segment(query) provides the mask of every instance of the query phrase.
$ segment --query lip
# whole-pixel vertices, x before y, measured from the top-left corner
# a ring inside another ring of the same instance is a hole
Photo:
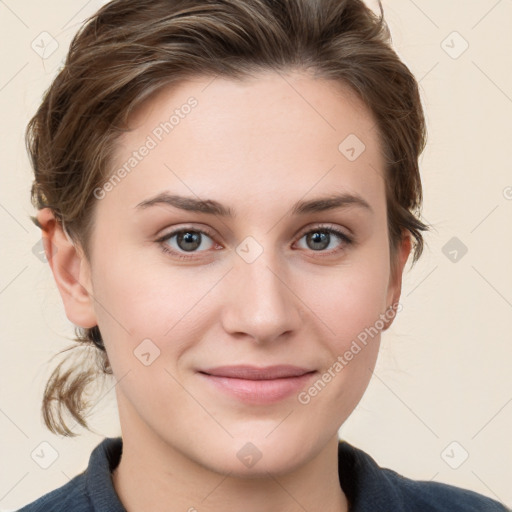
[[[250,365],[236,365],[211,368],[199,371],[200,376],[216,388],[237,399],[251,404],[268,404],[280,401],[302,389],[317,371],[291,365],[279,365],[263,367],[258,367]]]

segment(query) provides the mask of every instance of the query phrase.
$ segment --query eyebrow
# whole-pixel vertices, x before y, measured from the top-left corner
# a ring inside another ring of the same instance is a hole
[[[136,205],[135,209],[142,210],[157,205],[169,205],[183,210],[234,218],[236,215],[232,209],[214,200],[208,199],[205,200],[171,194],[164,192],[149,199],[143,201]],[[294,215],[301,215],[356,206],[362,208],[370,213],[374,213],[372,208],[368,202],[358,194],[350,193],[343,193],[341,194],[334,194],[327,196],[305,201],[298,201],[292,208],[291,213]]]

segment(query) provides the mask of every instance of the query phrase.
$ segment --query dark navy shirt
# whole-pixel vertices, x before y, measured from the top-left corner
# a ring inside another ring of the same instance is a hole
[[[349,512],[504,512],[511,512],[505,506],[496,501],[475,492],[446,484],[428,481],[418,481],[406,478],[390,469],[380,467],[368,454],[344,441],[340,441],[338,448],[339,474],[341,486],[349,502]],[[119,463],[122,451],[122,437],[105,439],[95,447],[90,457],[88,468],[61,487],[50,492],[22,508],[17,512],[126,512],[115,491],[111,477],[111,472]]]

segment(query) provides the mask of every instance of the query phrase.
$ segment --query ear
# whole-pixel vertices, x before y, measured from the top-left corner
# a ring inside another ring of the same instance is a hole
[[[60,222],[56,220],[50,208],[43,208],[37,212],[37,218],[42,230],[42,236],[45,253],[64,304],[67,318],[74,324],[80,327],[89,328],[98,324],[94,310],[94,300],[92,294],[92,288],[89,265],[84,255],[74,245],[65,233]]]
[[[390,278],[388,286],[387,303],[387,308],[389,309],[394,308],[396,310],[401,296],[402,280],[403,271],[411,251],[412,246],[410,233],[404,230],[401,242],[395,254],[395,261],[391,261],[391,269]],[[385,330],[389,328],[393,322],[396,315],[395,313],[385,320],[385,327],[382,329]]]

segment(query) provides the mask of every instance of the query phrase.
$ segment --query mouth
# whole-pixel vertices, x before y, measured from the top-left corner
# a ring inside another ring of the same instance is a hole
[[[237,365],[235,366],[224,366],[212,368],[201,371],[203,373],[214,376],[251,380],[267,380],[284,378],[299,377],[315,370],[311,370],[291,365],[278,365],[263,367],[258,367],[250,365]]]
[[[278,402],[301,390],[318,371],[291,365],[281,365],[262,367],[247,365],[237,365],[235,366],[224,366],[206,369],[198,372],[200,376],[217,389],[231,397],[244,402],[255,404],[266,404]]]

